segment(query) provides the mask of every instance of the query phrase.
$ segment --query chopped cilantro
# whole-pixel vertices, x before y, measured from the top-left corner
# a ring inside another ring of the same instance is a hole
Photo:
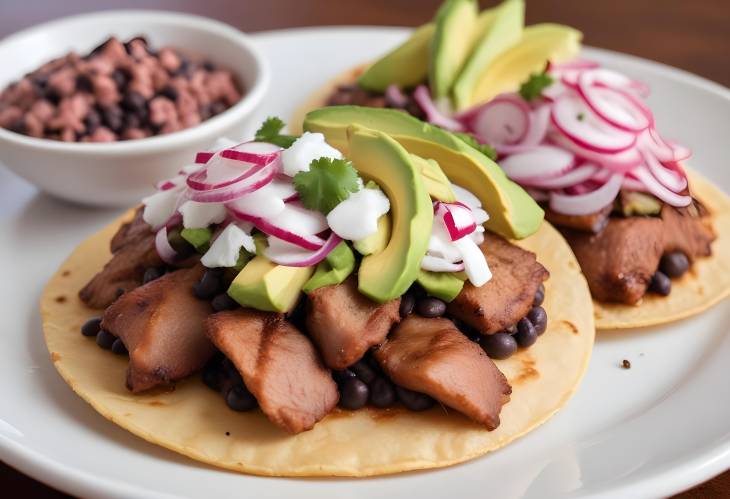
[[[309,171],[297,173],[293,180],[295,188],[299,194],[302,203],[306,208],[319,211],[326,215],[338,204],[348,198],[351,193],[359,191],[358,176],[351,162],[345,159],[333,159],[322,157],[311,162]]]
[[[457,132],[453,132],[457,137],[470,146],[476,149],[483,154],[493,161],[496,160],[497,156],[496,150],[492,147],[486,144],[479,143],[477,139],[472,135],[468,133]]]
[[[274,144],[284,148],[290,147],[297,138],[297,137],[280,133],[285,126],[285,124],[279,117],[268,117],[262,124],[260,128],[256,131],[255,140]]]
[[[582,113],[578,113],[577,118],[579,121],[583,121],[585,118],[585,114],[581,112]]]
[[[527,101],[530,101],[540,96],[545,88],[551,85],[554,81],[552,77],[545,72],[540,73],[535,73],[531,74],[528,80],[521,85],[519,92],[522,97]]]

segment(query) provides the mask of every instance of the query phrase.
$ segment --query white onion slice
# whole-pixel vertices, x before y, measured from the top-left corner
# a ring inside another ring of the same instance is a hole
[[[517,181],[528,178],[541,177],[549,177],[559,175],[567,171],[574,165],[575,157],[570,151],[553,146],[545,145],[535,147],[528,151],[511,155],[501,160],[499,164],[510,179]]]
[[[467,189],[458,185],[452,183],[451,187],[458,201],[463,203],[473,209],[476,208],[481,208],[482,204],[479,198]]]
[[[583,159],[620,173],[628,171],[642,163],[643,159],[636,148],[631,148],[621,152],[613,154],[596,152],[582,147],[567,138],[563,135],[556,133],[551,133],[549,137],[550,142],[571,151],[579,157]]]
[[[229,223],[218,235],[213,241],[208,250],[201,258],[201,263],[208,268],[225,267],[234,267],[238,260],[241,248],[252,254],[256,253],[255,243],[251,235],[247,233],[241,228],[234,223]]]
[[[624,176],[621,174],[612,174],[608,181],[600,187],[590,192],[583,194],[571,195],[554,192],[550,192],[550,208],[559,213],[567,215],[588,215],[597,212],[614,201],[621,188]]]
[[[591,110],[608,123],[624,131],[631,132],[640,132],[653,125],[653,116],[651,112],[639,99],[628,93],[624,93],[611,87],[596,87],[592,86],[591,72],[585,72],[579,77],[577,90]]]
[[[646,166],[640,166],[633,170],[632,174],[646,187],[647,191],[666,203],[675,207],[683,207],[688,206],[691,202],[691,196],[678,194],[668,189],[655,178]]]
[[[642,151],[646,166],[655,178],[667,188],[676,193],[684,191],[688,186],[687,178],[675,171],[669,169],[659,162],[656,157],[649,153]]]
[[[481,287],[492,278],[492,274],[490,270],[484,254],[476,243],[470,238],[465,237],[453,242],[461,252],[463,259],[464,269],[470,282],[476,287]]]
[[[426,254],[421,261],[421,268],[424,270],[434,272],[460,272],[464,270],[464,265],[462,262],[454,263],[448,261],[442,258]]]
[[[441,111],[432,99],[428,88],[424,85],[419,85],[413,93],[413,98],[426,115],[428,122],[435,125],[450,131],[464,131],[465,127],[461,122],[447,115]]]
[[[597,165],[589,163],[585,163],[555,177],[531,177],[520,180],[520,184],[522,184],[543,189],[559,189],[564,188],[584,182],[594,176],[600,170]]]
[[[183,222],[183,226],[190,229],[201,228],[206,228],[212,224],[217,224],[223,222],[227,216],[227,210],[223,204],[209,203],[201,203],[189,200],[181,204],[178,210],[182,216]]]
[[[255,191],[245,195],[234,201],[227,204],[239,213],[248,215],[255,218],[269,218],[274,217],[284,210],[286,201],[291,199],[297,194],[289,177],[282,178],[276,177],[270,183]]]
[[[165,226],[158,230],[155,236],[155,248],[158,255],[162,261],[168,264],[173,264],[177,257],[177,253],[174,248],[170,244],[168,238],[167,227]]]
[[[320,249],[313,252],[307,252],[296,246],[274,237],[268,237],[269,247],[264,251],[264,255],[273,262],[281,265],[295,267],[307,267],[316,265],[324,259],[342,240],[339,236],[332,232]]]

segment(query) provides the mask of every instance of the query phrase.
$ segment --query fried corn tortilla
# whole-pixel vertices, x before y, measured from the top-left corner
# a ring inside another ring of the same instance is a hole
[[[730,295],[730,198],[723,192],[695,171],[687,169],[692,194],[703,203],[710,213],[713,226],[717,238],[712,244],[712,256],[704,258],[698,258],[683,277],[673,280],[671,293],[665,297],[648,293],[638,305],[632,305],[603,303],[594,301],[594,311],[597,329],[621,329],[651,326],[680,320],[701,313]]]
[[[472,459],[501,447],[543,423],[566,403],[578,386],[589,362],[595,332],[588,287],[568,246],[553,227],[545,223],[538,233],[518,244],[537,253],[539,261],[550,271],[544,306],[549,316],[549,328],[535,345],[498,364],[513,386],[511,401],[502,409],[500,427],[491,433],[454,411],[438,405],[427,412],[411,412],[404,409],[346,411],[337,409],[309,431],[292,436],[275,426],[258,410],[240,414],[229,409],[219,395],[205,386],[197,375],[176,384],[173,390],[132,395],[125,387],[126,358],[100,349],[91,338],[82,337],[79,330],[84,321],[101,312],[86,307],[77,297],[78,291],[109,259],[109,241],[122,222],[122,218],[82,243],[63,264],[44,290],[41,305],[44,334],[53,364],[72,389],[106,418],[142,438],[189,457],[219,467],[252,474],[282,476],[368,476],[446,466]]]
[[[653,326],[676,321],[701,313],[730,295],[730,198],[698,173],[688,169],[689,180],[692,194],[708,208],[713,218],[713,225],[718,238],[712,245],[713,256],[698,259],[683,278],[672,280],[672,290],[669,296],[665,297],[648,293],[639,304],[634,305],[594,302],[596,329],[603,330],[635,328]],[[302,124],[305,116],[309,111],[325,105],[329,97],[339,85],[353,84],[368,65],[360,65],[346,71],[314,93],[307,100],[295,113],[290,123]],[[294,134],[302,130],[293,130]]]

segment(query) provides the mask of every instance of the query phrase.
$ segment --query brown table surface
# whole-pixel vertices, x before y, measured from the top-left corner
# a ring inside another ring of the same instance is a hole
[[[641,56],[678,67],[730,86],[730,0],[613,0],[600,2],[585,0],[531,0],[528,7],[527,23],[550,21],[569,24],[583,31],[586,44]],[[0,37],[40,22],[72,14],[120,7],[139,8],[143,7],[185,11],[216,18],[235,25],[246,32],[316,25],[417,25],[429,20],[440,0],[263,0],[255,1],[233,0],[150,0],[146,1],[72,0],[24,0],[20,2],[0,0]],[[12,497],[55,498],[68,497],[0,463],[0,491],[13,492]],[[677,497],[683,499],[730,497],[730,471]],[[492,0],[480,2],[485,6],[497,3]]]

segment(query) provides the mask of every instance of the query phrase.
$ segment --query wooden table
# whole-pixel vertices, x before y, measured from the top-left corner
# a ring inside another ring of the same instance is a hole
[[[583,31],[586,44],[633,54],[675,66],[730,86],[730,0],[615,0],[604,1],[574,0],[531,0],[528,7],[527,24],[548,21],[569,24]],[[180,10],[216,18],[235,25],[245,31],[257,31],[302,26],[327,25],[417,25],[429,20],[440,0],[275,0],[243,1],[147,0],[146,7],[174,10]],[[122,3],[108,0],[27,0],[20,2],[0,0],[0,37],[43,21],[67,15],[117,7]],[[0,489],[10,497],[60,498],[67,496],[43,485],[0,463]],[[703,485],[676,497],[683,499],[730,497],[730,471]],[[481,2],[486,6],[497,2],[491,0]],[[129,7],[136,7],[140,3],[129,1]]]

